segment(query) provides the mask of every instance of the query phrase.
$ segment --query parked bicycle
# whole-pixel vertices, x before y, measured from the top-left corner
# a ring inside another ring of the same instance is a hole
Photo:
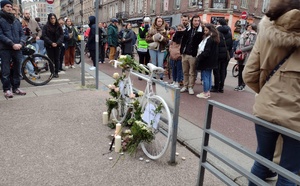
[[[22,50],[22,55],[27,56],[22,63],[21,69],[21,73],[25,81],[32,85],[37,86],[45,85],[46,84],[52,80],[54,73],[54,65],[52,61],[46,56],[39,54],[35,54],[35,50],[36,50],[34,46],[30,44],[33,37],[29,37],[26,42],[26,46]],[[13,61],[11,64],[11,68],[12,70]],[[0,75],[1,73],[1,65],[0,67]]]
[[[129,96],[134,93],[131,77],[132,75],[142,79],[146,81],[147,83],[145,90],[140,102],[142,106],[142,110],[143,116],[148,116],[148,118],[151,118],[151,121],[144,121],[147,125],[147,127],[151,129],[155,136],[154,140],[149,143],[141,143],[142,150],[149,158],[153,159],[157,159],[161,157],[166,151],[170,142],[172,133],[172,119],[171,114],[169,108],[167,104],[162,97],[154,94],[153,88],[153,84],[152,79],[155,74],[160,74],[164,72],[164,69],[156,66],[148,62],[149,76],[146,76],[134,71],[133,72],[133,68],[127,69],[129,71],[127,76],[124,80],[120,82],[119,86],[120,90],[120,95],[118,99],[118,107],[112,110],[112,114],[115,119],[119,122],[123,122],[129,113],[133,113],[132,100]],[[159,114],[160,118],[153,117],[154,113],[156,109],[160,110]],[[116,60],[112,60],[115,67],[123,63]],[[139,65],[145,70],[148,70],[143,64]],[[164,120],[165,122],[161,121]]]
[[[235,64],[232,69],[232,76],[234,77],[238,77],[239,73],[239,69],[238,64]]]

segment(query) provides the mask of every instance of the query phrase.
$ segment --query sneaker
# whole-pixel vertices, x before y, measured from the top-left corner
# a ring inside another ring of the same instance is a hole
[[[206,99],[210,97],[210,94],[206,94],[203,92],[201,93],[196,95],[196,97]]]
[[[234,91],[238,91],[240,86],[238,86],[234,88]]]
[[[55,78],[59,78],[59,75],[58,74],[54,74],[53,77]]]
[[[65,66],[65,69],[69,69],[69,66]]]
[[[11,91],[10,90],[6,90],[4,93],[4,96],[7,100],[9,98],[13,98],[13,95]]]
[[[181,88],[180,92],[187,92],[188,91],[187,87],[182,87],[184,88]]]
[[[71,65],[71,68],[75,69],[75,66],[73,65]]]
[[[176,82],[172,85],[176,88],[180,87],[179,86],[179,83],[177,82]]]
[[[239,91],[244,91],[245,90],[245,86],[240,86],[238,90]]]
[[[193,88],[189,87],[188,90],[188,91],[190,95],[194,95],[194,91]]]
[[[13,89],[13,93],[19,95],[26,95],[26,92],[18,88],[14,90]]]
[[[97,67],[91,66],[89,69],[89,70],[94,71],[96,68]]]
[[[270,170],[268,173],[266,178],[264,179],[267,181],[273,181],[277,180],[278,176],[278,174],[277,173]]]

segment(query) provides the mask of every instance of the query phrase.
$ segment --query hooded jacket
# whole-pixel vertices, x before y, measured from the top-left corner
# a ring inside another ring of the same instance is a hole
[[[243,73],[243,77],[246,84],[258,94],[255,99],[255,103],[253,107],[254,115],[258,117],[279,125],[289,128],[296,131],[300,132],[300,114],[299,110],[300,106],[300,48],[300,11],[295,9],[284,14],[275,21],[270,21],[268,17],[264,17],[259,24],[259,33],[255,44],[249,57]],[[297,49],[270,79],[266,84],[266,79],[275,67],[288,53],[294,46],[298,48]]]

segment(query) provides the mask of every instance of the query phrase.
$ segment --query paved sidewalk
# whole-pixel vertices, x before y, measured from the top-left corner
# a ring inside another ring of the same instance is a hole
[[[0,116],[1,120],[0,129],[0,185],[98,185],[109,186],[126,184],[136,186],[145,185],[154,186],[158,185],[175,186],[196,185],[199,165],[199,158],[194,154],[200,154],[203,130],[183,118],[179,117],[178,139],[182,144],[177,143],[177,151],[180,156],[176,156],[177,166],[168,165],[169,154],[165,155],[162,159],[148,163],[139,160],[140,157],[148,159],[140,150],[136,157],[120,156],[113,152],[107,154],[111,135],[114,131],[102,124],[102,112],[106,110],[105,100],[109,97],[106,85],[111,84],[114,79],[99,71],[100,82],[98,90],[81,87],[80,82],[70,83],[64,83],[39,87],[31,87],[26,89],[28,94],[24,96],[16,96],[8,101],[0,96]],[[252,161],[217,141],[212,138],[211,145],[219,149],[228,157],[238,162],[242,162],[244,167],[250,171]],[[210,156],[208,160],[240,185],[247,185],[247,180]],[[206,170],[204,185],[213,186],[226,185]],[[84,70],[94,76],[95,71],[89,71],[87,63]],[[108,160],[111,156],[114,160]]]

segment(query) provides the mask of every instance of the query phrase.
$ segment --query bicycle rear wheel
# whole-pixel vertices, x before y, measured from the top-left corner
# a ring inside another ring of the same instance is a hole
[[[80,64],[81,62],[81,54],[80,47],[78,46],[76,46],[75,51],[75,62],[76,64]]]
[[[233,77],[237,77],[239,74],[238,64],[235,64],[232,69],[232,75]]]
[[[39,54],[33,54],[33,55],[26,58],[23,63],[21,69],[24,80],[30,84],[36,86],[41,86],[46,84],[51,81],[52,78],[54,74],[54,65],[52,61],[46,56]]]
[[[143,152],[151,159],[158,159],[164,155],[164,154],[167,150],[171,139],[173,126],[172,125],[172,119],[171,114],[169,108],[167,104],[160,96],[154,95],[146,100],[142,108],[143,118],[149,116],[148,118],[152,118],[150,122],[148,121],[147,127],[151,128],[152,131],[154,135],[154,138],[150,143],[142,142],[141,145]],[[160,110],[160,114],[155,114],[154,111],[155,109],[157,112],[157,109]],[[156,119],[158,122],[157,124],[155,121]]]

